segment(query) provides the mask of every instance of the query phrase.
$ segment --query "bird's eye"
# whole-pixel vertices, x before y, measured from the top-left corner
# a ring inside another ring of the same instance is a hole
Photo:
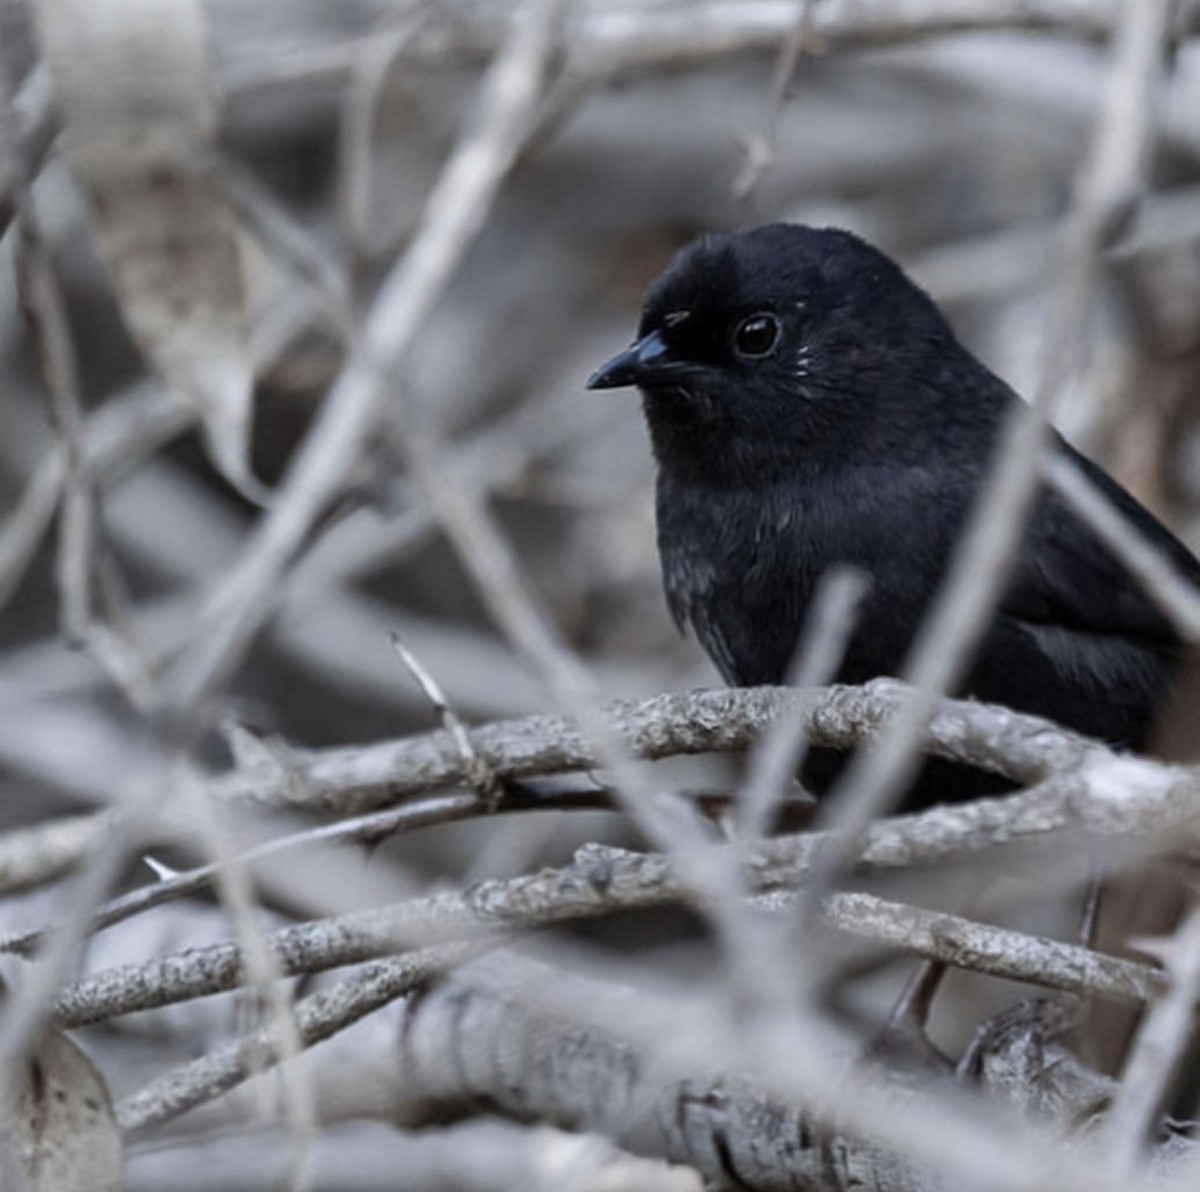
[[[743,357],[756,358],[768,355],[775,346],[780,334],[780,325],[775,316],[768,313],[758,313],[741,320],[734,333],[734,343],[737,353]]]

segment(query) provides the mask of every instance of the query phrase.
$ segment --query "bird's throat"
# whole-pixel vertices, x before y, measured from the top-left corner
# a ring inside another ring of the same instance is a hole
[[[756,488],[796,473],[805,458],[819,449],[798,426],[793,434],[766,434],[729,416],[710,400],[702,397],[645,394],[644,410],[654,455],[660,470],[681,482],[709,488]]]

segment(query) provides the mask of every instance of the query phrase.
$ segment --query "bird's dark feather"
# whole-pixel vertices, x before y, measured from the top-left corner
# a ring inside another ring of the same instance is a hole
[[[837,677],[851,683],[899,672],[994,458],[1000,428],[1017,395],[959,344],[937,307],[884,254],[845,232],[775,225],[733,235],[708,237],[687,248],[649,290],[639,335],[660,334],[672,358],[689,369],[659,384],[652,375],[639,379],[658,468],[658,534],[668,606],[679,625],[690,625],[726,680],[735,684],[775,683],[783,680],[817,582],[829,566],[846,562],[866,571],[873,585]],[[1034,507],[1012,576],[961,692],[1043,715],[1119,745],[1144,746],[1182,645],[1159,608],[1057,495],[1045,492]],[[1056,437],[1050,447],[1076,462],[1140,532],[1199,584],[1200,564],[1168,530],[1101,469]],[[738,321],[763,311],[779,322],[779,345],[766,357],[747,359],[735,349]]]

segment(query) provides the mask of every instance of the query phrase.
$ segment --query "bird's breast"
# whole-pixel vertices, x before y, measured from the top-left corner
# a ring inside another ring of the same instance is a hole
[[[896,674],[929,599],[942,577],[957,518],[939,506],[932,517],[921,472],[890,469],[885,472],[845,469],[836,474],[796,476],[787,481],[737,489],[707,489],[660,476],[658,500],[660,550],[668,602],[677,622],[688,622],[727,680],[739,684],[782,682],[805,623],[810,601],[822,576],[837,565],[849,564],[867,575],[871,589],[859,609],[855,629],[838,675],[841,681],[860,682],[879,674]]]
[[[795,493],[704,490],[660,480],[658,506],[658,538],[667,600],[678,623],[688,622],[727,680],[742,684],[778,682],[783,678],[816,580],[829,561],[826,548],[807,529],[804,500]]]

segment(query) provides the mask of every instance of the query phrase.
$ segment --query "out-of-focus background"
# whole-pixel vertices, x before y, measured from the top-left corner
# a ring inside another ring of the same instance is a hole
[[[642,291],[678,247],[700,232],[784,219],[850,228],[891,252],[944,307],[964,341],[1020,392],[1036,384],[1054,259],[1110,60],[1103,34],[1115,5],[896,4],[885,20],[881,5],[624,1],[567,5],[568,69],[538,110],[539,125],[441,299],[423,319],[396,383],[396,406],[446,439],[459,474],[485,492],[552,619],[612,697],[716,684],[711,664],[671,624],[661,597],[652,512],[652,463],[635,395],[584,391],[587,373],[633,337]],[[94,618],[106,631],[83,646],[65,634],[61,498],[65,438],[16,282],[22,243],[7,203],[0,276],[0,831],[119,802],[144,715],[130,703],[202,629],[197,610],[244,549],[261,511],[214,464],[194,414],[134,345],[94,232],[137,239],[118,209],[89,214],[80,172],[35,32],[11,5],[3,32],[8,88],[6,197],[22,174],[32,182],[26,201],[66,304],[94,508]],[[199,6],[215,121],[212,165],[241,237],[253,386],[250,468],[268,490],[283,477],[384,274],[420,227],[426,197],[473,108],[483,68],[504,37],[511,4],[210,0]],[[388,642],[398,634],[466,722],[521,715],[552,704],[489,617],[383,434],[281,583],[274,613],[218,697],[220,713],[295,748],[360,743],[432,728],[436,716]],[[1057,425],[1197,548],[1200,544],[1200,54],[1183,11],[1162,95],[1146,197],[1110,251],[1089,317],[1081,365],[1055,411]],[[266,897],[279,917],[361,905],[422,880],[477,878],[561,860],[583,839],[634,839],[613,816],[439,830],[340,861],[342,878],[295,870],[272,875]],[[132,1162],[131,1188],[268,1187],[253,1146],[204,1174],[151,1151]],[[161,1025],[159,1040],[117,1028],[97,1044],[118,1094],[200,1044]],[[355,1127],[320,1160],[321,1188],[389,1188],[387,1133]],[[6,926],[41,922],[56,908],[54,886],[0,902]],[[158,945],[144,924],[94,948],[93,963],[151,954]],[[728,763],[678,768],[679,782],[719,785]],[[216,911],[198,907],[214,939],[226,932]],[[227,764],[219,741],[200,746],[213,766]],[[352,1178],[335,1155],[363,1158]],[[473,1187],[416,1178],[411,1187]],[[196,854],[162,846],[174,864]]]

